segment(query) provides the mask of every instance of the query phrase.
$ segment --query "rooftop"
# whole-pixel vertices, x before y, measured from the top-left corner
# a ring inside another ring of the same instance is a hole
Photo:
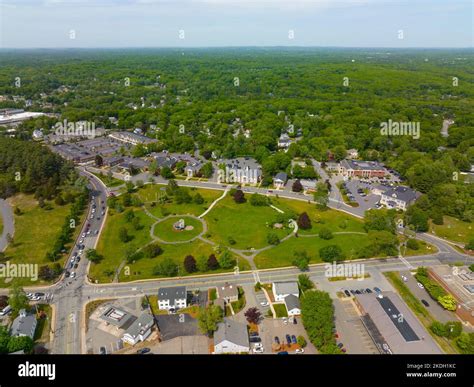
[[[161,300],[169,300],[173,302],[175,300],[182,299],[186,299],[187,295],[185,286],[176,286],[178,287],[174,287],[162,288],[158,289],[158,299]]]
[[[225,318],[224,321],[218,324],[218,328],[214,335],[214,341],[215,345],[216,345],[226,340],[232,343],[245,347],[249,347],[249,340],[247,328],[246,324],[241,323]]]
[[[276,293],[279,294],[299,294],[299,290],[298,285],[296,281],[285,281],[283,282],[274,282],[274,288]]]
[[[383,192],[383,195],[394,198],[400,200],[401,200],[407,203],[411,202],[417,198],[417,194],[414,190],[409,187],[403,186],[395,186],[387,189]]]

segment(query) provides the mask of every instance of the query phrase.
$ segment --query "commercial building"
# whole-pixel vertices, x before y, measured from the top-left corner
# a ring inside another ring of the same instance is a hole
[[[396,186],[386,189],[381,195],[380,204],[384,205],[391,209],[397,209],[405,211],[411,203],[412,204],[416,200],[418,196],[417,192],[409,187],[403,186]]]
[[[382,165],[377,162],[369,161],[360,161],[345,159],[340,162],[339,167],[339,173],[346,177],[370,178],[377,177],[383,178],[387,174],[387,170]]]
[[[146,145],[152,143],[157,142],[157,140],[138,134],[131,132],[121,131],[119,132],[114,132],[110,134],[109,133],[109,137],[122,142],[134,145],[143,144],[141,145]]]
[[[134,345],[147,339],[151,334],[152,328],[154,324],[154,317],[147,313],[143,313],[133,322],[123,335],[122,340],[129,344]]]

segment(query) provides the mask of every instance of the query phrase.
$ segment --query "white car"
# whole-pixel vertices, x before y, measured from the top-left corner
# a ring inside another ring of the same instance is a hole
[[[300,348],[298,349],[297,350],[296,348],[295,353],[300,354],[304,353],[304,349]]]
[[[404,282],[407,282],[407,277],[402,275],[401,277]]]
[[[417,284],[420,289],[424,289],[424,286],[420,283],[418,282]]]
[[[263,306],[267,306],[270,304],[268,302],[264,301],[265,302],[260,302],[260,305]]]
[[[284,319],[283,322],[286,326],[289,322],[288,319]]]
[[[75,278],[76,277],[76,273],[74,272],[73,271],[70,275],[70,278]]]
[[[262,347],[254,347],[253,349],[253,353],[262,353],[264,352],[264,348]]]

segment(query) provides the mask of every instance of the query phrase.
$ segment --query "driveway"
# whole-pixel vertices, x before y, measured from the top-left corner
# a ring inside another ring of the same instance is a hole
[[[3,228],[2,233],[0,237],[0,251],[4,251],[8,245],[7,238],[8,234],[13,237],[14,233],[14,217],[12,209],[9,203],[5,199],[0,199],[0,215],[3,221]]]
[[[195,336],[201,334],[198,327],[197,320],[193,318],[187,314],[175,314],[173,315],[157,315],[158,324],[162,340],[164,341],[173,339],[177,337],[184,336]]]
[[[209,340],[206,336],[202,335],[200,336],[186,336],[178,337],[152,345],[146,345],[151,349],[151,353],[156,354],[209,354]]]

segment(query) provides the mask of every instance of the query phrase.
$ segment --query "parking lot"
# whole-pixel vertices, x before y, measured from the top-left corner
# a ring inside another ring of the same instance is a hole
[[[148,346],[153,354],[209,354],[209,341],[207,337],[203,335],[198,336],[189,336],[177,337],[173,339],[154,344]]]
[[[162,341],[170,340],[182,336],[192,336],[199,335],[200,333],[196,319],[187,314],[172,314],[170,315],[157,315],[158,324]]]

